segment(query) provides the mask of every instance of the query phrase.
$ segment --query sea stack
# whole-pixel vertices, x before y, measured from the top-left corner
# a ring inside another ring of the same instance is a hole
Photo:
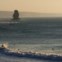
[[[19,14],[18,10],[14,10],[13,19],[15,20],[19,19]]]

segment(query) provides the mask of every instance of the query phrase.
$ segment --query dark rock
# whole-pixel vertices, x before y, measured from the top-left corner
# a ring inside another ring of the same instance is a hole
[[[19,14],[18,10],[14,10],[13,19],[17,20],[18,18],[19,20]]]

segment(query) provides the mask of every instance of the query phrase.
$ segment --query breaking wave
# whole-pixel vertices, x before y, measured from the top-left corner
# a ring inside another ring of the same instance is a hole
[[[0,54],[7,55],[5,56],[15,57],[24,58],[28,58],[35,59],[44,60],[57,61],[62,61],[62,56],[58,55],[48,54],[50,55],[46,54],[39,53],[33,52],[28,52],[16,51],[4,48],[0,48]]]

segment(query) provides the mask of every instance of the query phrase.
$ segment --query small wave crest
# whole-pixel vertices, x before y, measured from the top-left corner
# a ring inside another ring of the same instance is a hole
[[[45,60],[58,61],[62,61],[62,56],[58,55],[48,54],[50,55],[46,54],[39,53],[33,52],[27,52],[15,51],[8,49],[4,48],[0,48],[0,53],[8,56],[18,57],[21,58],[22,57],[34,59]]]

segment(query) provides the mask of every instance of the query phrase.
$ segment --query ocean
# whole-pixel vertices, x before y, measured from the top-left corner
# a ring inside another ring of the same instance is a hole
[[[62,18],[60,17],[45,17],[47,18],[43,17],[45,18],[22,18],[18,20],[15,20],[19,23],[12,23],[10,22],[14,22],[16,21],[9,19],[11,20],[7,19],[4,19],[0,20],[0,44],[7,42],[9,44],[9,48],[18,49],[25,52],[29,52],[29,51],[42,53],[42,54],[46,53],[44,54],[53,54],[62,55]],[[45,60],[43,59],[44,60],[40,60],[29,58],[13,57],[6,55],[0,53],[0,62],[62,62],[60,61]]]

